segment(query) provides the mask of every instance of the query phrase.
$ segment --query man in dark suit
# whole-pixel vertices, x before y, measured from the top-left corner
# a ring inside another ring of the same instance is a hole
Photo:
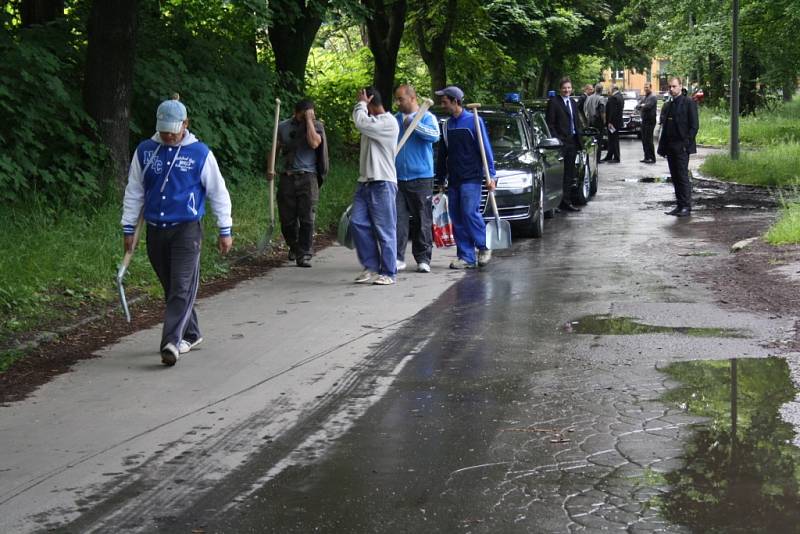
[[[560,94],[550,98],[547,105],[546,114],[546,121],[551,132],[555,136],[563,143],[564,172],[560,210],[570,212],[577,212],[581,210],[572,204],[572,197],[576,174],[575,160],[577,154],[578,132],[578,110],[576,105],[570,97],[572,92],[571,78],[565,77],[560,80]]]
[[[661,114],[661,132],[658,148],[658,154],[667,158],[676,196],[677,206],[665,214],[684,217],[691,215],[691,202],[692,186],[688,171],[689,155],[696,153],[695,137],[699,129],[698,109],[695,102],[683,93],[681,79],[677,77],[672,77],[669,82],[669,88],[671,100],[664,105]]]
[[[644,158],[641,163],[653,164],[656,163],[654,143],[653,136],[656,123],[657,103],[657,98],[652,92],[651,84],[648,82],[644,84],[644,97],[641,103],[637,106],[640,112],[642,123],[642,142],[644,154]]]
[[[623,126],[623,118],[624,98],[618,87],[614,84],[611,97],[609,96],[606,106],[606,118],[608,130],[608,153],[601,161],[612,163],[620,163],[619,131]]]

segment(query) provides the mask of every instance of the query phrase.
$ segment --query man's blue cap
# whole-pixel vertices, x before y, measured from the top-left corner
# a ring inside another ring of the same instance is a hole
[[[161,132],[167,132],[177,134],[181,133],[182,124],[187,118],[187,111],[185,106],[177,99],[171,99],[163,102],[159,105],[156,115],[157,120],[156,127],[156,131]]]
[[[459,88],[455,86],[449,86],[435,92],[436,95],[441,96],[447,96],[451,98],[459,101],[463,100],[464,95],[463,91]]]

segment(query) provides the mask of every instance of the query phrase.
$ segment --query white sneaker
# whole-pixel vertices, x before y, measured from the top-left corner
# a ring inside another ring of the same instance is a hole
[[[178,348],[172,343],[167,343],[161,350],[162,363],[166,366],[174,366],[180,356]]]
[[[397,260],[396,265],[396,270],[398,271],[402,271],[406,270],[407,266],[407,264],[403,261]]]
[[[179,352],[181,354],[187,353],[202,342],[204,338],[200,337],[193,342],[183,339],[180,342],[178,346]]]
[[[427,263],[422,262],[424,263],[419,263],[417,266],[417,272],[422,273],[430,273],[431,269],[430,265]]]
[[[483,266],[487,265],[491,259],[492,255],[492,251],[489,249],[483,249],[479,250],[478,257],[478,265]]]
[[[377,273],[373,272],[369,270],[364,270],[354,281],[355,283],[364,284],[372,282],[373,278],[377,276]]]
[[[450,263],[450,269],[473,269],[477,266],[474,264],[470,264],[459,258]]]
[[[391,285],[395,283],[395,280],[389,276],[385,275],[379,275],[374,279],[373,284],[378,285]]]

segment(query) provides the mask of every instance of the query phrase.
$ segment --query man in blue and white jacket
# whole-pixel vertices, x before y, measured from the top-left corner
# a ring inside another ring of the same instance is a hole
[[[406,269],[405,253],[409,236],[412,242],[412,252],[417,264],[417,271],[421,273],[430,273],[432,245],[432,200],[434,169],[433,154],[433,144],[439,140],[439,130],[436,119],[432,113],[426,111],[394,159],[397,172],[398,190],[396,199],[397,211],[397,269],[402,270]],[[399,112],[395,114],[399,127],[400,140],[419,111],[416,92],[413,86],[405,84],[398,87],[394,94]]]
[[[456,86],[449,86],[434,93],[439,96],[441,105],[450,116],[443,127],[441,144],[439,142],[436,173],[436,182],[441,189],[447,180],[449,208],[453,226],[458,258],[449,265],[453,269],[470,269],[487,264],[491,258],[491,252],[486,245],[486,226],[480,211],[481,191],[484,173],[480,149],[473,114],[462,107],[464,92]],[[496,185],[493,153],[484,122],[479,116],[480,128],[490,176],[485,177],[487,189],[492,192]]]
[[[210,149],[187,130],[188,120],[185,106],[175,98],[161,103],[156,114],[156,132],[151,138],[140,143],[132,159],[124,199],[122,221],[125,251],[133,250],[135,228],[141,214],[147,226],[147,249],[148,257],[164,289],[166,306],[160,349],[163,365],[173,366],[181,354],[186,353],[202,341],[194,305],[199,283],[199,267],[202,236],[201,220],[205,212],[205,201],[207,197],[216,216],[219,229],[218,249],[221,254],[227,254],[232,246],[230,197],[216,160]]]

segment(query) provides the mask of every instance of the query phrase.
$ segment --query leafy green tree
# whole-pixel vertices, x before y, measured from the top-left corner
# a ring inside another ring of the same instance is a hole
[[[94,0],[92,4],[88,27],[88,41],[84,90],[84,107],[95,122],[101,139],[110,150],[113,180],[122,188],[126,182],[128,165],[130,160],[129,133],[130,109],[133,87],[133,67],[135,52],[137,0]]]
[[[373,56],[374,64],[374,85],[383,97],[385,107],[390,110],[398,55],[401,41],[405,27],[407,7],[407,0],[361,0],[367,11],[364,23],[367,30],[368,44]]]
[[[328,0],[279,0],[269,2],[270,14],[270,19],[268,31],[269,40],[274,55],[275,67],[280,76],[284,88],[291,92],[298,94],[303,93],[305,81],[305,74],[309,53],[321,24],[332,3]]]

